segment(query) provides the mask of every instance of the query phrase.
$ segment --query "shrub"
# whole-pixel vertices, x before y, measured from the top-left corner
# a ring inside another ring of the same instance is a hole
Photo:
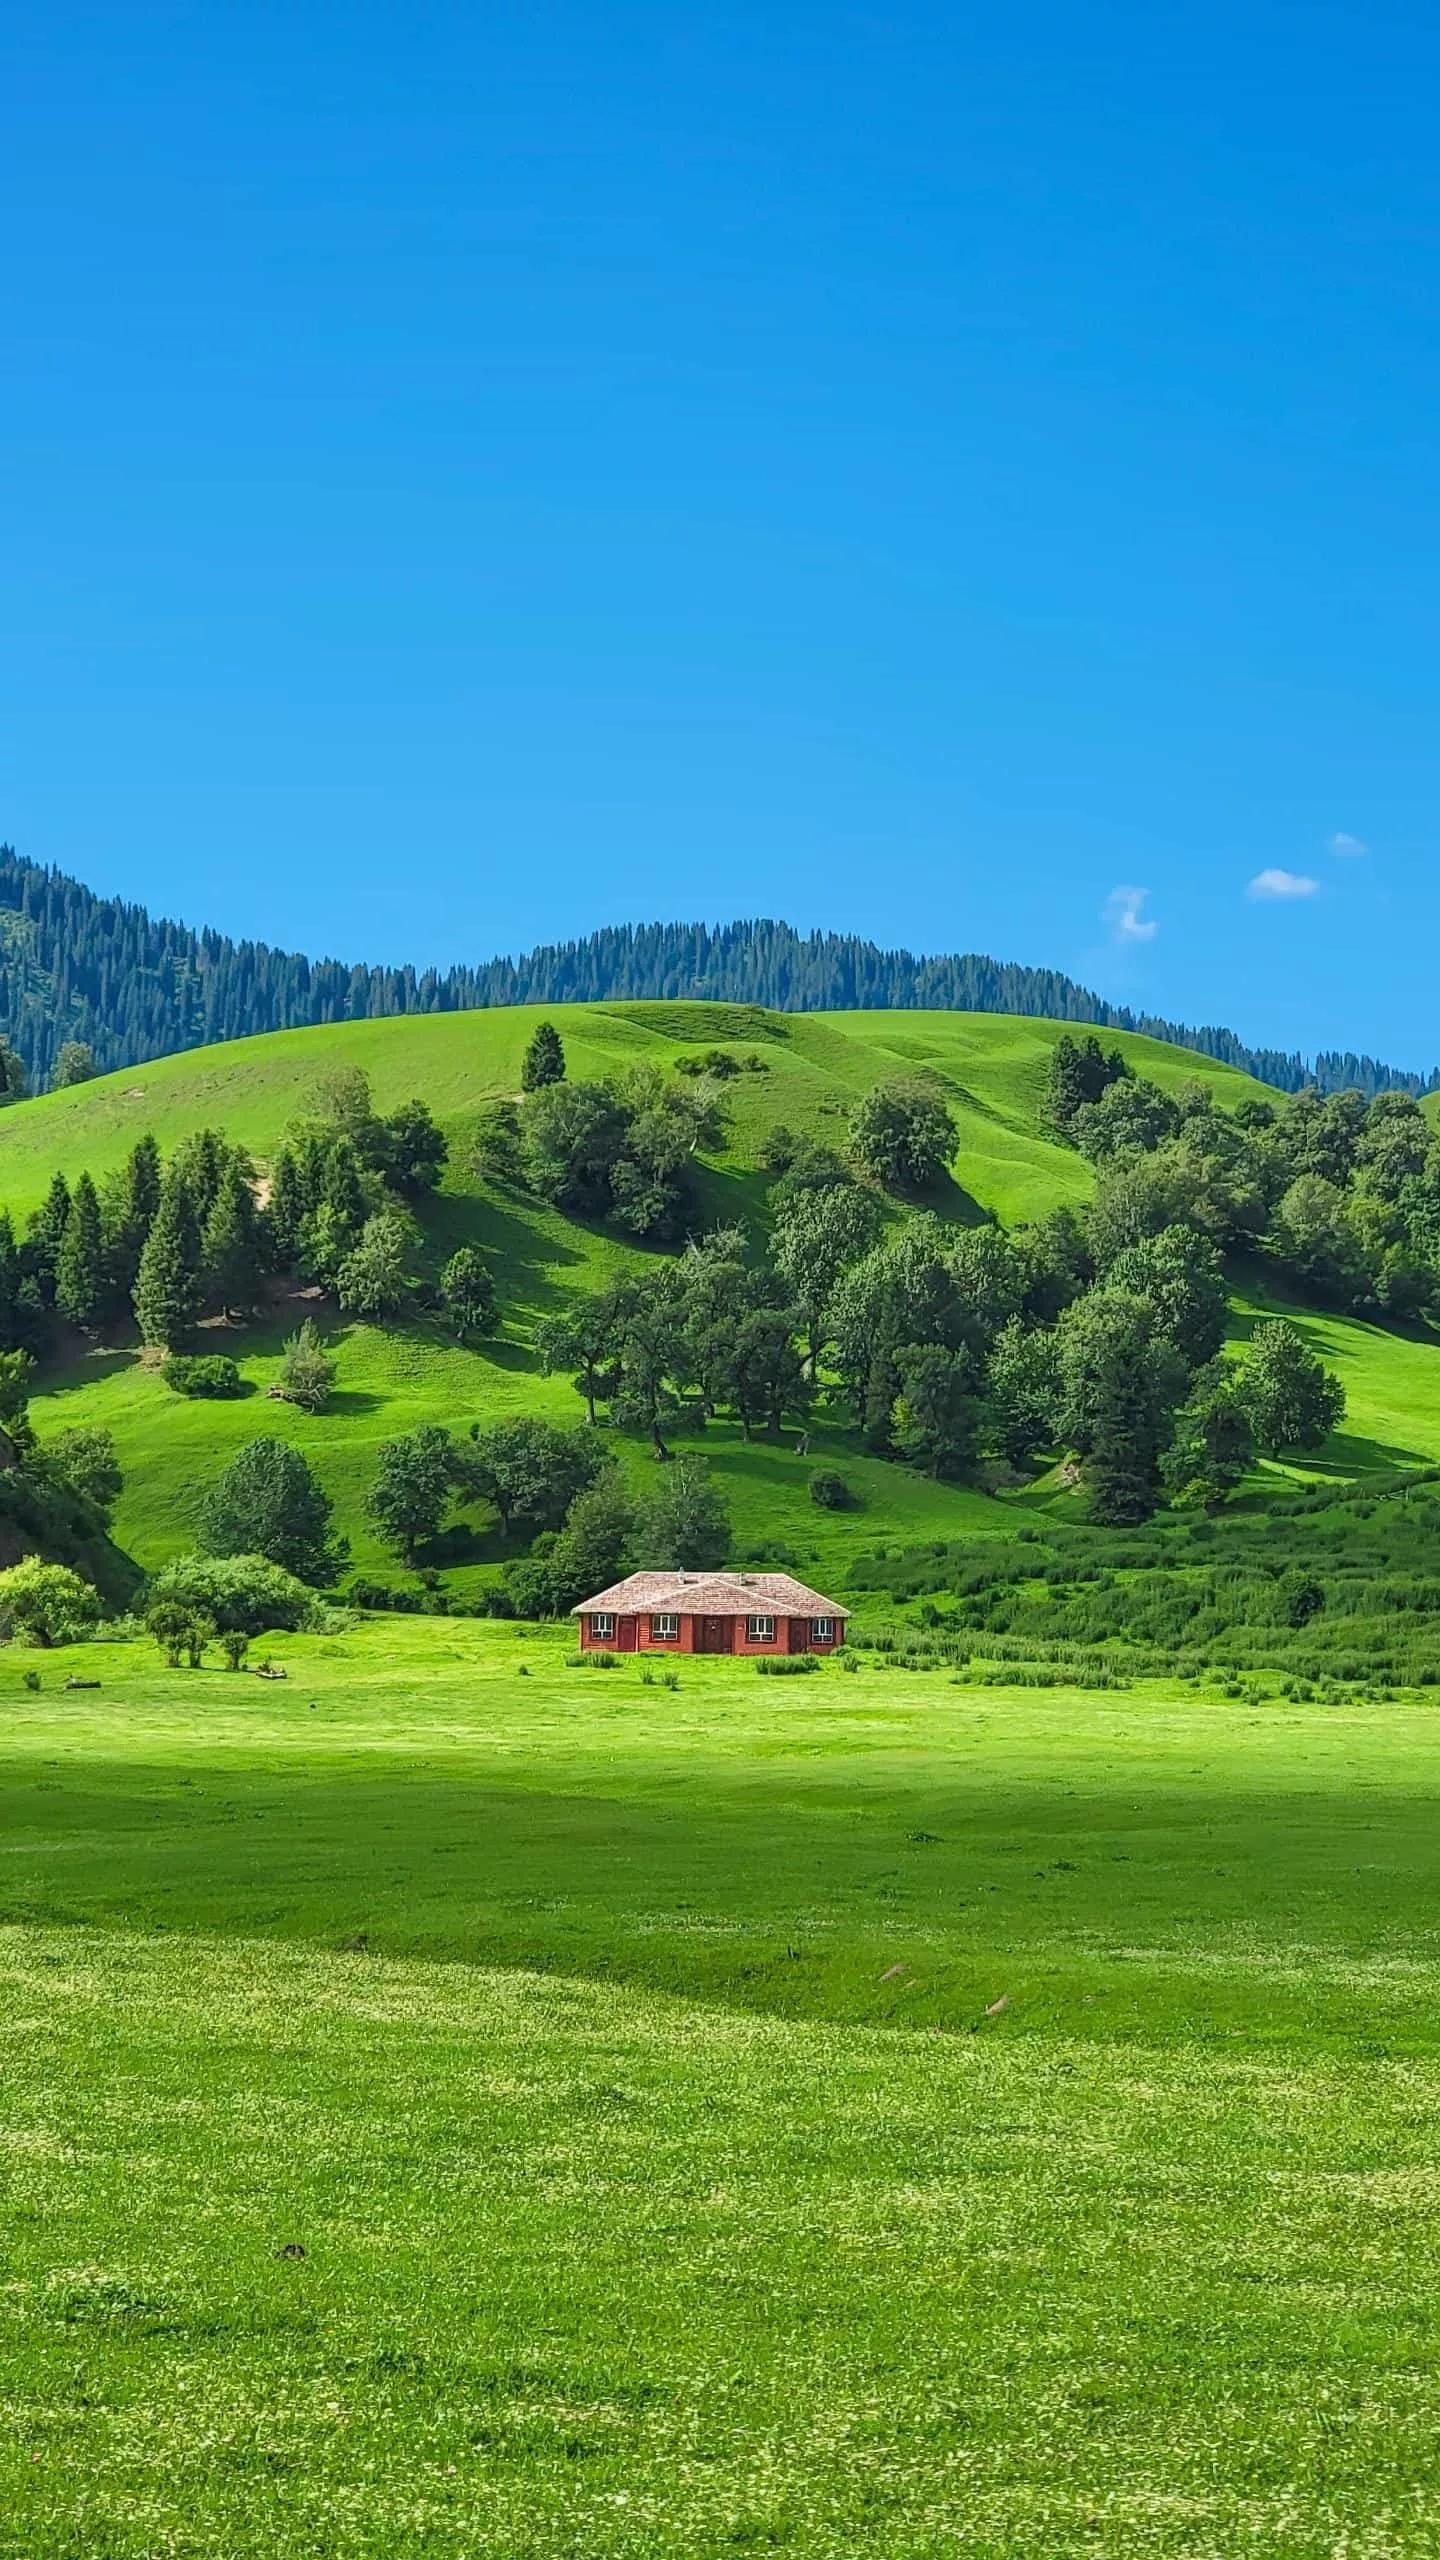
[[[568,1658],[570,1667],[606,1670],[619,1667],[623,1658],[612,1650],[581,1650]]]
[[[101,1612],[98,1596],[93,1587],[68,1567],[31,1556],[0,1573],[0,1628],[43,1648],[76,1640],[93,1629]]]
[[[222,1635],[232,1632],[253,1636],[268,1631],[310,1631],[318,1624],[318,1607],[313,1594],[294,1575],[263,1557],[248,1554],[213,1558],[189,1554],[163,1567],[149,1582],[147,1624],[156,1607],[177,1607],[190,1615],[206,1615]]]
[[[326,1351],[321,1337],[312,1319],[307,1318],[295,1334],[287,1339],[279,1373],[271,1391],[272,1395],[312,1413],[321,1412],[334,1386],[337,1365]]]
[[[250,1636],[242,1630],[230,1629],[221,1633],[220,1642],[228,1670],[236,1673],[242,1669],[251,1641]]]
[[[163,1362],[161,1373],[167,1385],[176,1393],[184,1397],[216,1400],[238,1398],[246,1392],[246,1384],[234,1360],[224,1355],[188,1355],[172,1354]]]
[[[848,1481],[837,1470],[822,1468],[811,1472],[808,1485],[809,1498],[816,1506],[833,1511],[855,1508],[856,1498]]]
[[[179,1668],[183,1657],[190,1668],[201,1668],[206,1646],[216,1633],[214,1621],[208,1615],[194,1610],[178,1599],[163,1599],[152,1603],[147,1613],[147,1624],[170,1668]]]
[[[759,1675],[772,1677],[810,1674],[819,1670],[819,1663],[812,1654],[761,1657],[755,1661],[754,1668]]]

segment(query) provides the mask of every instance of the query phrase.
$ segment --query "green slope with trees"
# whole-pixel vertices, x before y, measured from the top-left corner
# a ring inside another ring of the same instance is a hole
[[[32,1410],[42,1446],[62,1428],[109,1431],[124,1477],[115,1534],[147,1568],[193,1544],[205,1493],[259,1435],[305,1457],[360,1577],[402,1587],[427,1570],[461,1596],[508,1566],[517,1606],[542,1598],[516,1561],[559,1521],[557,1485],[582,1502],[568,1567],[605,1557],[607,1487],[564,1482],[565,1452],[515,1425],[548,1425],[574,1446],[589,1394],[638,1514],[629,1542],[705,1542],[704,1501],[720,1497],[732,1556],[781,1558],[843,1586],[858,1554],[1015,1523],[993,1494],[1139,1519],[1162,1491],[1196,1501],[1253,1476],[1256,1399],[1239,1415],[1228,1370],[1207,1368],[1227,1327],[1238,1341],[1287,1372],[1270,1386],[1271,1455],[1341,1475],[1440,1455],[1440,1380],[1424,1284],[1425,1125],[1413,1106],[1286,1105],[1235,1071],[1134,1035],[1070,1049],[1060,1024],[943,1014],[776,1015],[746,1006],[641,1003],[406,1018],[271,1035],[77,1084],[0,1114],[0,1188],[15,1234],[0,1250],[13,1338],[38,1359]],[[1315,1340],[1344,1387],[1345,1421],[1327,1440],[1325,1394],[1295,1335]],[[504,1525],[515,1470],[553,1478]],[[1082,1491],[1044,1468],[1064,1445],[1079,1459]],[[703,1460],[667,1479],[651,1449]],[[1264,1332],[1288,1308],[1297,1332]]]

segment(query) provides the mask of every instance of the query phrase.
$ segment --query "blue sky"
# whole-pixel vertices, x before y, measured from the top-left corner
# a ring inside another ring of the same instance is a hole
[[[1434,1061],[1440,496],[1437,468],[1440,16],[1417,6],[956,8],[312,6],[72,8],[3,14],[0,317],[0,836],[152,907],[318,951],[444,962],[632,917],[757,914],[1059,965],[1131,1002],[1273,1038]]]

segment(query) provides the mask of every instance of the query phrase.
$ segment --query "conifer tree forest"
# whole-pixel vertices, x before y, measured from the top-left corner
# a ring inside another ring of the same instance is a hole
[[[210,1043],[283,1028],[496,1005],[684,997],[753,1003],[784,1011],[929,1008],[1004,1013],[1149,1033],[1238,1067],[1283,1090],[1434,1090],[1438,1076],[1351,1053],[1325,1052],[1314,1058],[1246,1043],[1224,1027],[1180,1024],[1109,1003],[1058,972],[965,953],[923,957],[838,933],[801,933],[777,920],[617,926],[516,957],[458,962],[443,970],[316,961],[268,945],[152,918],[140,905],[98,896],[73,879],[0,849],[0,1099]]]

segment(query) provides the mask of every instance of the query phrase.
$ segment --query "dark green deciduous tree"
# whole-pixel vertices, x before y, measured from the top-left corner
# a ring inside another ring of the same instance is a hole
[[[486,1427],[472,1426],[469,1438],[457,1445],[454,1457],[456,1480],[466,1494],[490,1502],[500,1517],[503,1534],[558,1528],[577,1495],[594,1482],[602,1463],[602,1454],[586,1428],[561,1429],[535,1416],[517,1415]]]
[[[409,1564],[414,1564],[419,1548],[438,1534],[451,1500],[454,1475],[454,1450],[449,1435],[438,1426],[426,1425],[382,1443],[378,1455],[377,1473],[364,1504],[382,1539]]]
[[[494,1280],[483,1254],[475,1246],[462,1246],[446,1263],[440,1276],[440,1289],[446,1315],[459,1340],[465,1341],[492,1332],[497,1317],[497,1295]]]
[[[940,1091],[923,1080],[901,1078],[877,1085],[864,1097],[851,1118],[849,1136],[852,1159],[863,1174],[884,1187],[919,1194],[935,1186],[948,1166],[955,1152],[956,1132]]]
[[[872,1250],[879,1232],[880,1210],[873,1194],[843,1179],[819,1186],[801,1188],[788,1195],[773,1229],[772,1252],[775,1265],[785,1282],[805,1330],[810,1376],[816,1378],[830,1341],[830,1312],[837,1287],[845,1272]]]
[[[727,1504],[702,1459],[680,1458],[660,1473],[641,1508],[636,1547],[645,1568],[697,1571],[721,1566],[729,1555],[732,1531]]]
[[[1228,1300],[1220,1257],[1208,1239],[1189,1228],[1176,1226],[1123,1250],[1110,1267],[1107,1286],[1147,1298],[1155,1311],[1157,1329],[1194,1369],[1216,1357],[1223,1343]]]
[[[977,1395],[974,1359],[968,1351],[952,1351],[936,1344],[901,1346],[894,1358],[900,1386],[892,1411],[892,1437],[898,1452],[936,1479],[954,1479],[966,1474],[974,1459],[983,1409]]]
[[[1158,1501],[1160,1457],[1170,1441],[1173,1415],[1189,1384],[1184,1362],[1160,1333],[1148,1299],[1106,1286],[1091,1291],[1063,1315],[1057,1329],[1062,1433],[1080,1457],[1093,1518],[1104,1526],[1130,1526],[1150,1516]]]
[[[1175,1418],[1172,1439],[1161,1460],[1162,1479],[1169,1499],[1179,1507],[1201,1507],[1209,1514],[1218,1511],[1237,1488],[1255,1459],[1254,1433],[1235,1372],[1216,1359],[1198,1372]]]
[[[203,1553],[216,1556],[263,1556],[307,1584],[325,1586],[333,1580],[346,1551],[331,1531],[332,1504],[302,1453],[277,1437],[267,1436],[246,1443],[201,1500],[198,1509],[198,1545]]]
[[[124,1479],[112,1433],[100,1427],[80,1426],[59,1433],[45,1443],[42,1452],[45,1468],[107,1519],[124,1487]]]
[[[1272,1453],[1318,1449],[1344,1416],[1345,1392],[1340,1380],[1330,1372],[1293,1325],[1280,1320],[1257,1325],[1240,1372],[1240,1393],[1259,1447]]]

